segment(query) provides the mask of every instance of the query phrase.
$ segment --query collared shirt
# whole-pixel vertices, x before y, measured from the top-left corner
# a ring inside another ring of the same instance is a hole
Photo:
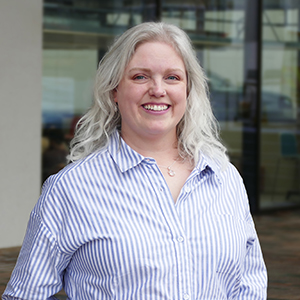
[[[41,197],[32,212],[24,242],[15,268],[3,296],[4,300],[17,298],[34,300],[49,299],[63,287],[68,295],[68,299],[80,300],[103,299],[132,300],[209,300],[238,299],[261,300],[266,298],[267,274],[255,228],[249,211],[248,200],[242,180],[235,168],[230,164],[226,170],[221,170],[217,164],[203,155],[185,183],[175,204],[164,178],[153,158],[144,157],[133,150],[115,132],[108,147],[68,166],[58,174],[50,177],[44,185]]]

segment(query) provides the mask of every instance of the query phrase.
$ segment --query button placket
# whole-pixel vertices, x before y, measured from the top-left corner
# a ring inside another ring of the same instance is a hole
[[[179,276],[178,281],[178,290],[177,295],[181,299],[190,299],[188,298],[182,298],[187,295],[190,297],[188,293],[190,290],[189,274],[188,267],[186,264],[186,257],[188,254],[188,248],[185,244],[186,240],[184,227],[183,227],[180,219],[179,214],[174,204],[173,198],[171,199],[171,194],[167,192],[168,188],[166,183],[162,176],[158,176],[158,170],[153,165],[153,160],[148,161],[145,158],[144,162],[151,171],[146,173],[149,175],[149,180],[157,197],[158,204],[172,233],[174,245],[174,253]],[[186,193],[185,189],[183,189],[181,198],[185,198]]]
[[[177,238],[177,240],[180,244],[181,243],[184,241],[184,237],[180,236]]]
[[[190,187],[186,187],[184,191],[185,191],[186,195],[187,194],[191,191],[191,188]]]
[[[185,228],[184,223],[184,218],[182,215],[182,210],[184,207],[184,202],[188,199],[189,195],[194,188],[190,186],[194,179],[190,178],[185,184],[175,205],[178,217],[180,220],[180,222],[183,226],[179,232],[174,236],[174,240],[176,249],[178,261],[178,273],[180,274],[179,295],[181,295],[179,298],[183,300],[187,300],[191,299],[192,295],[191,291],[190,270],[190,258],[189,253],[188,238],[184,229]]]

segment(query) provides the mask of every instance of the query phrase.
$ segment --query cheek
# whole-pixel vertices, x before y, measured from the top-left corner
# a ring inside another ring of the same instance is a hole
[[[116,93],[115,100],[117,102],[122,103],[120,102],[125,103],[128,105],[133,105],[139,102],[145,92],[145,88],[137,86],[131,86],[124,89],[120,90]]]
[[[180,89],[178,90],[174,90],[174,92],[172,93],[174,101],[178,104],[182,106],[186,106],[187,102],[187,95],[186,90]]]
[[[181,118],[183,117],[187,108],[187,97],[186,92],[182,92],[183,93],[177,95],[179,96],[179,95],[182,97],[178,97],[177,102],[178,100],[177,104],[179,108],[180,107],[181,114]]]

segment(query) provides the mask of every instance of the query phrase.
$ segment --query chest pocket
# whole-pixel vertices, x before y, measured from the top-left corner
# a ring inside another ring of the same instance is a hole
[[[243,221],[233,217],[234,216],[223,214],[225,215],[214,215],[213,221],[215,228],[215,239],[217,256],[218,258],[216,272],[224,274],[234,274],[238,275],[241,271],[246,254],[247,250],[247,242],[246,225]]]

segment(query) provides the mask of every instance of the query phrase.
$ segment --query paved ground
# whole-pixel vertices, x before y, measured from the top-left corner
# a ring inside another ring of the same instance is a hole
[[[268,270],[269,279],[268,300],[275,300],[279,299],[290,300],[300,300],[300,210],[295,210],[291,211],[284,211],[255,217],[256,228],[259,236],[265,260]]]
[[[268,270],[269,277],[268,300],[300,300],[300,210],[290,210],[260,215],[255,217],[256,228],[259,235],[261,244],[263,251],[265,260]],[[19,248],[13,248],[9,249],[0,249],[0,296],[3,292],[6,284],[9,279],[10,275],[15,263],[19,250]],[[58,299],[66,299],[63,292],[58,295]]]

